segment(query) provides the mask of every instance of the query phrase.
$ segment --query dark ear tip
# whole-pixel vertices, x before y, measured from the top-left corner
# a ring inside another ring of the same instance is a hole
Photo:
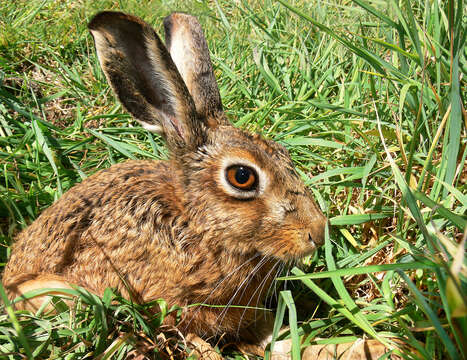
[[[166,36],[171,34],[172,33],[173,23],[173,15],[176,13],[172,13],[172,14],[164,18],[163,23],[164,29]],[[166,41],[167,43],[167,38]]]
[[[172,19],[179,19],[188,18],[192,18],[196,19],[196,17],[190,14],[182,12],[174,12],[164,18],[164,23],[167,21],[172,21]]]
[[[91,20],[88,25],[89,31],[96,30],[103,26],[114,25],[115,23],[124,21],[125,22],[136,23],[144,26],[144,22],[139,18],[135,16],[126,14],[122,12],[114,11],[104,11],[96,14]]]
[[[91,30],[97,30],[102,24],[107,22],[112,18],[118,14],[121,15],[125,15],[122,13],[110,11],[102,11],[104,12],[100,12],[93,16],[91,20],[88,24],[88,29]]]
[[[196,26],[200,28],[201,26],[198,21],[197,17],[193,16],[193,15],[181,12],[175,12],[164,18],[163,22],[165,31],[167,32],[167,30],[171,31],[174,26],[176,27],[185,24],[189,24],[190,26],[191,27]]]

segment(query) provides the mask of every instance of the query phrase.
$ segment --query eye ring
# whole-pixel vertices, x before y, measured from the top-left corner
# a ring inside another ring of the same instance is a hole
[[[241,190],[246,191],[250,191],[255,189],[258,181],[258,177],[255,170],[249,166],[241,165],[232,165],[226,169],[226,173],[225,176],[228,183],[235,188]]]

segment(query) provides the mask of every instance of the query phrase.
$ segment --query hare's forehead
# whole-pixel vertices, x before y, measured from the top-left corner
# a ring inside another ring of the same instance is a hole
[[[253,163],[261,168],[275,170],[286,168],[293,168],[293,163],[285,147],[271,140],[265,139],[261,135],[248,133],[237,129],[231,128],[224,131],[216,131],[211,138],[210,146],[215,154],[216,158],[237,160],[239,161],[243,159],[249,163]]]

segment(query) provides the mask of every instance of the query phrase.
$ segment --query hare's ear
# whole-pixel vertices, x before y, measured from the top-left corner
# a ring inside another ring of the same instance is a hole
[[[88,26],[94,38],[98,57],[102,68],[109,82],[120,100],[127,110],[148,130],[161,133],[166,138],[169,149],[176,152],[193,150],[203,143],[204,133],[204,125],[198,120],[193,100],[170,55],[160,39],[149,24],[136,17],[117,12],[103,12],[96,15],[91,21]]]
[[[220,124],[227,125],[228,121],[224,114],[219,91],[215,77],[207,44],[201,26],[195,17],[184,13],[174,13],[164,19],[165,37],[166,45],[195,103],[196,109],[200,118],[204,119],[207,126],[213,128]]]

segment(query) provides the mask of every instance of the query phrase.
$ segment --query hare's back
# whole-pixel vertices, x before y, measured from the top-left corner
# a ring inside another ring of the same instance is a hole
[[[96,261],[100,256],[112,257],[117,256],[116,251],[131,252],[132,250],[124,247],[133,239],[134,246],[142,247],[138,242],[146,241],[143,231],[157,231],[153,229],[148,229],[147,222],[151,222],[151,227],[156,226],[157,216],[169,216],[177,206],[173,205],[175,190],[174,172],[170,168],[170,163],[151,161],[127,161],[96,173],[70,189],[56,202],[42,213],[30,226],[20,233],[14,245],[10,260],[5,270],[4,278],[7,279],[14,276],[41,273],[58,274],[75,273],[84,266],[95,272]],[[90,263],[83,266],[82,261],[87,261]]]

